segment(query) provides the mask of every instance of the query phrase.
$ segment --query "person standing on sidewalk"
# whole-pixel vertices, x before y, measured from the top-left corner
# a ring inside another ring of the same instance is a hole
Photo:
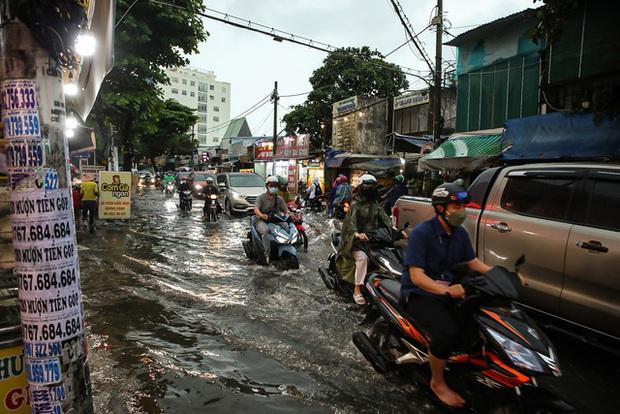
[[[98,184],[94,180],[94,179],[88,175],[82,183],[80,188],[82,212],[82,220],[85,221],[88,215],[89,229],[90,233],[94,233],[94,222],[97,209],[97,202],[99,194]]]

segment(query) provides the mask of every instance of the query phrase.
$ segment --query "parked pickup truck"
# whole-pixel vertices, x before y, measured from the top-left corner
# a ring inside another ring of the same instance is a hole
[[[526,254],[526,263],[521,271],[528,284],[520,300],[525,306],[560,320],[620,341],[620,165],[596,164],[555,163],[492,168],[485,171],[468,188],[473,201],[467,207],[468,219],[464,225],[480,259],[490,265],[503,265],[509,268],[521,254]],[[429,199],[405,196],[397,201],[394,208],[394,219],[397,226],[413,226],[435,215]]]

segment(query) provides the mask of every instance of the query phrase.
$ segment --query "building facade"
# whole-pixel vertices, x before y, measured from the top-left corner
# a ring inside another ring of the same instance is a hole
[[[195,68],[174,68],[165,70],[170,80],[170,85],[163,85],[164,99],[173,99],[186,106],[197,111],[199,119],[193,129],[193,134],[199,145],[199,149],[218,147],[225,132],[230,118],[230,103],[231,87],[230,83],[218,81],[214,72]]]
[[[388,100],[372,97],[354,96],[333,104],[332,139],[332,145],[333,149],[354,153],[381,155],[386,155],[386,138],[389,133],[388,116]]]

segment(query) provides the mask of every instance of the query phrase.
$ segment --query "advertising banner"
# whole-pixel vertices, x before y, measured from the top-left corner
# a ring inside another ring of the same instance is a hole
[[[309,134],[301,134],[299,135],[287,136],[278,138],[276,150],[276,159],[294,159],[307,158],[309,155]]]
[[[131,181],[132,177],[130,172],[117,172],[103,171],[99,173],[99,213],[98,215],[100,219],[129,219],[131,211]]]
[[[29,414],[31,411],[28,401],[27,383],[26,372],[24,364],[23,345],[7,348],[0,348],[0,367],[3,367],[0,371],[0,412],[4,413],[21,414]]]

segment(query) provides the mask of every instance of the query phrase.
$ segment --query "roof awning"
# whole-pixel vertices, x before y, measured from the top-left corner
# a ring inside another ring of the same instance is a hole
[[[609,157],[614,158],[620,158],[620,119],[613,120],[603,119],[599,122],[595,123],[591,114],[573,114],[557,112],[549,114],[510,120],[506,120],[506,132],[501,143],[505,149],[501,155],[502,159],[508,161],[518,160],[561,159],[588,159]]]
[[[478,134],[468,133],[466,134],[454,134],[437,149],[419,160],[418,164],[422,169],[431,170],[449,170],[474,171],[488,166],[492,163],[497,160],[501,150],[501,134]]]
[[[432,150],[433,146],[433,138],[425,136],[420,137],[418,136],[410,136],[394,133],[393,136],[394,141],[393,146],[394,151],[397,152],[422,153],[425,151]]]
[[[350,169],[354,169],[372,171],[377,172],[384,171],[388,171],[394,169],[399,169],[403,168],[403,159],[399,158],[379,158],[356,163],[350,165]]]

